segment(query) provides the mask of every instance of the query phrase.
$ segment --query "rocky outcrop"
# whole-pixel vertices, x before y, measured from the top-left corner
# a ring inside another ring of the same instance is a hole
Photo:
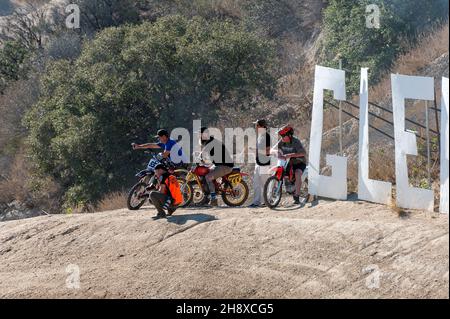
[[[15,220],[23,219],[40,216],[46,214],[42,210],[34,208],[30,209],[24,204],[17,201],[13,201],[12,203],[8,204],[0,204],[0,222]]]

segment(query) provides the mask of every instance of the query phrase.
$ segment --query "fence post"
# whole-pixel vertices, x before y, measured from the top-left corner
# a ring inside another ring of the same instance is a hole
[[[434,93],[434,108],[436,127],[438,143],[438,153],[440,157],[441,146],[441,142],[440,144],[441,138],[440,127],[438,110],[437,101],[436,90]]]
[[[431,156],[430,141],[429,122],[429,110],[428,101],[426,101],[425,105],[426,125],[426,134],[427,154],[427,174],[429,186],[431,187],[431,182],[432,184],[431,177]]]
[[[343,102],[339,101],[339,140],[340,154],[342,157],[343,153],[343,132],[342,113],[342,103]],[[339,69],[342,70],[342,59],[339,59]]]

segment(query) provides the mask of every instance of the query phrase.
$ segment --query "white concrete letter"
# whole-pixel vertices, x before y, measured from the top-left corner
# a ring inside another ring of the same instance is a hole
[[[421,77],[398,75],[391,75],[394,120],[395,142],[396,183],[397,202],[397,206],[404,208],[415,209],[423,209],[433,211],[434,203],[434,198],[433,191],[425,189],[412,187],[409,185],[407,161],[407,155],[418,155],[416,137],[414,133],[405,131],[405,99],[427,100],[434,101],[434,79],[429,77]]]
[[[440,212],[448,214],[449,212],[449,78],[443,78],[442,83],[441,120],[441,159],[440,182],[441,187],[440,192]]]
[[[326,164],[332,166],[332,177],[320,175],[320,161],[323,126],[323,98],[325,89],[332,90],[334,94],[334,98],[338,100],[346,100],[345,75],[345,71],[328,68],[320,66],[316,66],[315,73],[314,96],[311,128],[309,158],[309,194],[316,195],[341,200],[347,200],[347,158],[334,155],[326,155]]]
[[[359,135],[359,152],[358,175],[358,198],[362,200],[384,204],[390,204],[392,195],[391,191],[392,187],[391,183],[369,179],[369,115],[368,110],[369,106],[368,101],[368,69],[364,67],[361,71],[360,98],[360,112]]]

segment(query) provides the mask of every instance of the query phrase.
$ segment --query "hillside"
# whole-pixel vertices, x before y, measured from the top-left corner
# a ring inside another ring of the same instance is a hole
[[[449,298],[449,216],[434,213],[403,210],[356,200],[359,129],[357,120],[344,115],[343,154],[348,157],[348,179],[349,201],[342,202],[320,199],[311,207],[282,207],[278,210],[241,208],[183,208],[166,220],[153,221],[154,208],[133,212],[123,209],[128,190],[136,181],[134,175],[148,163],[149,153],[131,150],[130,143],[150,143],[159,128],[192,130],[192,121],[202,119],[202,125],[220,128],[253,127],[255,119],[264,117],[272,128],[290,123],[308,150],[311,123],[314,71],[316,64],[346,70],[347,99],[358,105],[359,68],[370,67],[370,100],[392,110],[390,73],[436,77],[437,107],[440,102],[440,78],[449,74],[448,1],[379,0],[381,24],[377,29],[367,26],[367,1],[345,0],[0,0],[0,298]],[[370,129],[370,177],[395,184],[394,141]],[[418,138],[419,157],[408,156],[409,180],[413,186],[434,188],[438,204],[439,168],[438,140],[433,134],[431,181],[426,174],[425,143]],[[326,107],[324,113],[322,155],[339,153],[338,111]],[[69,29],[64,5],[70,3],[80,6],[80,28]],[[424,124],[424,102],[407,102],[407,117]],[[394,136],[392,126],[371,116],[371,124]],[[73,289],[69,285],[79,269],[81,287]],[[371,111],[390,120],[393,114],[371,107]],[[347,105],[343,108],[358,117],[358,109]],[[424,131],[407,122],[407,129],[416,129],[423,139]],[[437,113],[432,116],[431,128],[437,131]],[[253,164],[245,164],[242,171],[252,173]],[[322,163],[324,176],[330,169]]]
[[[94,0],[73,0],[80,8],[80,30],[69,30],[65,22],[68,14],[63,10],[55,10],[69,0],[12,0],[2,2],[0,22],[0,114],[0,203],[0,214],[7,215],[21,207],[56,213],[75,210],[90,211],[105,197],[128,189],[134,181],[133,176],[149,159],[140,152],[130,152],[130,142],[146,143],[158,128],[173,129],[177,127],[192,129],[192,120],[201,118],[203,124],[224,129],[232,122],[234,127],[250,127],[256,118],[266,118],[272,128],[290,123],[295,127],[297,135],[307,144],[310,131],[313,72],[316,64],[338,67],[340,61],[347,74],[348,98],[357,91],[360,67],[371,67],[371,84],[381,89],[370,97],[380,104],[387,97],[384,76],[399,71],[397,65],[404,53],[413,48],[411,58],[404,60],[402,74],[447,73],[424,68],[448,51],[448,41],[442,29],[448,29],[448,1],[427,2],[412,0],[398,1],[381,0],[383,21],[380,30],[373,30],[365,26],[366,8],[362,1],[268,0]],[[337,140],[337,113],[327,110],[325,115],[323,153],[336,153]],[[357,126],[354,120],[346,123],[344,142],[347,154],[355,154]],[[373,151],[386,142],[372,133]],[[419,35],[424,32],[433,34],[423,40]],[[21,9],[12,15],[12,7]],[[393,165],[382,170],[392,172]],[[386,180],[391,177],[384,175],[378,178]],[[445,62],[437,67],[443,70]]]
[[[317,206],[299,210],[237,209],[181,210],[167,220],[152,221],[153,210],[142,210],[136,213],[123,210],[93,214],[71,215],[57,215],[0,223],[0,298],[44,298],[48,297],[65,298],[355,298],[449,298],[449,243],[448,216],[418,212],[398,214],[383,206],[355,201],[344,202],[320,201]],[[80,290],[66,289],[66,267],[71,264],[80,267]]]
[[[391,81],[390,76],[391,72],[402,74],[433,77],[435,81],[436,105],[440,109],[441,85],[442,77],[449,77],[448,37],[449,27],[448,23],[423,35],[417,45],[412,47],[397,59],[392,70],[388,72],[380,83],[370,87],[369,100],[392,111]],[[395,184],[394,164],[395,144],[393,140],[370,128],[370,142],[372,178],[389,181]],[[357,185],[357,175],[359,136],[359,121],[343,113],[343,145],[344,153],[349,159],[349,176],[353,186]],[[324,124],[325,128],[323,138],[324,150],[323,154],[334,154],[339,152],[339,130],[337,118],[339,113],[333,108],[328,108],[324,115]],[[426,176],[426,170],[422,169],[425,161],[425,149],[415,161],[409,161],[410,178],[413,183],[418,185],[420,180]],[[422,125],[426,125],[423,101],[407,102],[406,117],[415,121]],[[370,124],[394,137],[394,130],[393,126],[371,116]],[[381,111],[377,108],[370,106],[370,111],[392,122],[392,114]],[[418,132],[420,136],[425,137],[425,131],[416,125],[406,121],[407,128]],[[430,111],[430,129],[436,131],[440,130],[436,127],[435,112]],[[344,105],[344,110],[359,118],[359,110],[348,105]],[[433,167],[432,176],[436,182],[439,178],[439,165],[435,164]],[[355,104],[359,106],[359,96],[347,98]],[[433,163],[439,159],[438,154],[432,152],[432,159]],[[419,148],[424,148],[424,140],[418,138]],[[419,174],[415,168],[420,166]],[[435,184],[437,194],[439,185]],[[431,138],[436,137],[432,133]]]

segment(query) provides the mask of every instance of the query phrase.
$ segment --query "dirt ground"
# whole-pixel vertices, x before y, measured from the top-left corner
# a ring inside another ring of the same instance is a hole
[[[79,215],[57,215],[0,223],[0,298],[449,298],[449,217],[435,213],[412,212],[399,215],[385,206],[355,201],[339,202],[321,200],[315,207],[298,209],[288,208],[277,211],[244,208],[192,209],[180,210],[167,220],[152,221],[153,209],[131,212],[125,210]]]

